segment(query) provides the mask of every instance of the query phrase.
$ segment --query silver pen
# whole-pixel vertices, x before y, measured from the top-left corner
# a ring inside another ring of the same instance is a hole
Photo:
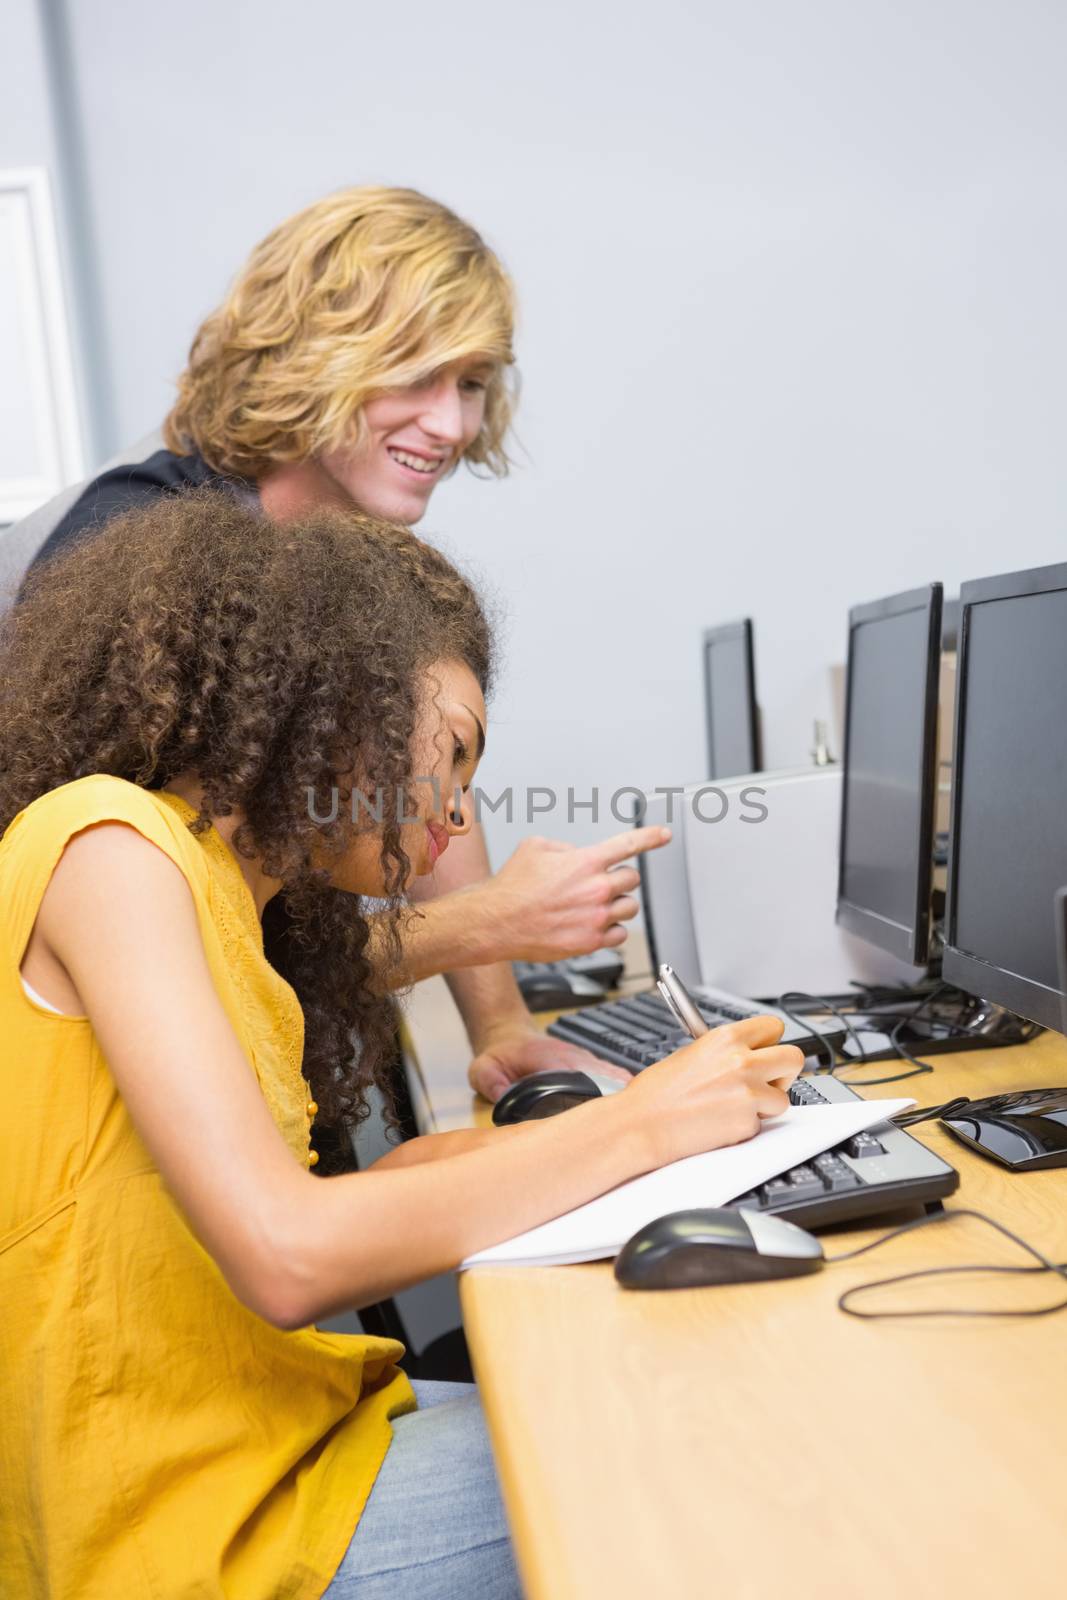
[[[659,967],[657,987],[662,997],[681,1026],[695,1039],[709,1032],[709,1027],[680,979],[670,965],[664,964]]]

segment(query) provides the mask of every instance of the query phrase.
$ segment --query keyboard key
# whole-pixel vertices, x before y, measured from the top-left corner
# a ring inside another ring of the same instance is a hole
[[[705,1019],[713,1026],[728,1022],[744,1020],[756,1013],[735,1008],[716,1002],[698,1002],[698,1007]]]
[[[617,1002],[611,1002],[607,1008],[612,1015],[625,1017],[628,1023],[651,1033],[658,1031],[658,1019],[654,1018],[646,1008],[638,1004],[636,1000],[625,999]]]
[[[795,1105],[817,1105],[829,1103],[824,1095],[809,1081],[797,1078],[791,1086],[789,1092],[791,1103]]]
[[[885,1155],[885,1149],[875,1136],[868,1132],[864,1132],[846,1141],[844,1147],[847,1154],[854,1159],[878,1155]]]
[[[621,1014],[613,1007],[602,1007],[603,1019],[617,1034],[645,1042],[655,1036],[654,1030],[633,1020],[625,1014]]]
[[[805,1199],[822,1196],[825,1192],[823,1181],[811,1166],[801,1166],[794,1169],[787,1175],[791,1199]]]
[[[642,1047],[638,1042],[623,1035],[613,1035],[607,1041],[629,1058],[635,1061],[639,1061],[642,1053]]]
[[[759,1188],[757,1192],[763,1206],[771,1206],[777,1203],[793,1198],[791,1186],[786,1178],[779,1177],[770,1180]]]
[[[577,1012],[568,1019],[568,1031],[579,1034],[595,1042],[601,1042],[608,1043],[613,1031],[606,1023],[584,1012]]]
[[[630,997],[630,1003],[639,1007],[653,1018],[664,1018],[673,1022],[673,1015],[666,1003],[658,993],[646,993]]]
[[[842,1190],[857,1187],[862,1180],[833,1152],[825,1152],[815,1158],[812,1164],[821,1177],[827,1188],[832,1192],[838,1192]]]

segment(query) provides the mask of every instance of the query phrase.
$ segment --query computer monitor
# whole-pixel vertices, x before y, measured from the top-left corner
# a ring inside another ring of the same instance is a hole
[[[708,751],[708,775],[712,781],[759,771],[762,765],[758,710],[756,701],[752,620],[746,618],[706,629],[703,636],[703,661]]]
[[[947,981],[1045,1026],[1059,1029],[1064,989],[1057,968],[1057,940],[1053,907],[1054,893],[1067,879],[1067,567],[1067,563],[967,583],[961,592],[949,870],[943,974]]]
[[[941,648],[943,653],[953,654],[957,652],[960,612],[960,602],[959,597],[944,598],[942,612],[942,625]]]
[[[1060,1031],[1067,1036],[1067,887],[1058,891],[1056,897],[1056,921],[1059,957],[1059,977],[1062,999],[1062,1011]]]
[[[937,770],[937,729],[942,589],[937,583],[853,608],[850,612],[846,689],[844,768],[840,832],[837,920],[843,927],[907,962],[923,965],[929,958],[932,859]]]

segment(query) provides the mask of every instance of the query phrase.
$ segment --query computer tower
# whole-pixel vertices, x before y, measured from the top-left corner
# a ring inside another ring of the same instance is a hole
[[[653,792],[646,796],[644,810],[640,820],[646,826],[671,825],[672,837],[670,844],[637,857],[641,879],[641,903],[653,971],[664,961],[671,965],[686,984],[695,985],[702,981],[691,909],[685,830],[678,817],[679,796],[675,791],[671,800],[665,793]]]
[[[839,766],[767,772],[691,787],[673,797],[670,820],[675,834],[670,845],[642,857],[645,915],[654,961],[671,963],[684,979],[711,984],[741,995],[770,999],[791,989],[820,994],[846,991],[851,981],[915,984],[925,973],[840,928],[835,921],[842,776]],[[668,821],[666,795],[651,795],[645,815],[647,823]]]

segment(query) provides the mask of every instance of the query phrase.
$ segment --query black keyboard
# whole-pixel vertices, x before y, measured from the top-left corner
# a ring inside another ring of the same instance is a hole
[[[885,1121],[738,1198],[731,1205],[784,1216],[804,1227],[817,1227],[941,1200],[958,1189],[957,1171],[902,1128]],[[662,1059],[689,1040],[656,990],[559,1017],[546,1031],[551,1035],[582,1046],[595,1055],[636,1072]],[[808,1055],[818,1050],[817,1039],[779,1012],[700,986],[689,991],[710,1026],[760,1013],[784,1016],[787,1030],[782,1042],[797,1044]],[[801,1076],[790,1089],[793,1104],[841,1103],[861,1098],[852,1088],[827,1074]],[[842,1032],[820,1032],[829,1044],[839,1045]]]
[[[547,1030],[550,1035],[584,1047],[600,1057],[635,1072],[663,1058],[690,1040],[656,989],[577,1011],[556,1021]],[[834,1049],[844,1039],[844,1030],[836,1021],[826,1025],[794,1020],[772,1005],[761,1005],[707,986],[691,986],[689,992],[710,1027],[760,1014],[778,1016],[785,1025],[781,1043],[797,1045],[807,1056],[820,1054],[820,1041]]]
[[[744,1208],[785,1217],[803,1227],[813,1228],[942,1200],[958,1188],[959,1178],[956,1170],[903,1129],[883,1121],[819,1156],[774,1178],[729,1203],[732,1208]],[[860,1098],[851,1087],[826,1074],[799,1077],[789,1091],[794,1105],[837,1103]]]

